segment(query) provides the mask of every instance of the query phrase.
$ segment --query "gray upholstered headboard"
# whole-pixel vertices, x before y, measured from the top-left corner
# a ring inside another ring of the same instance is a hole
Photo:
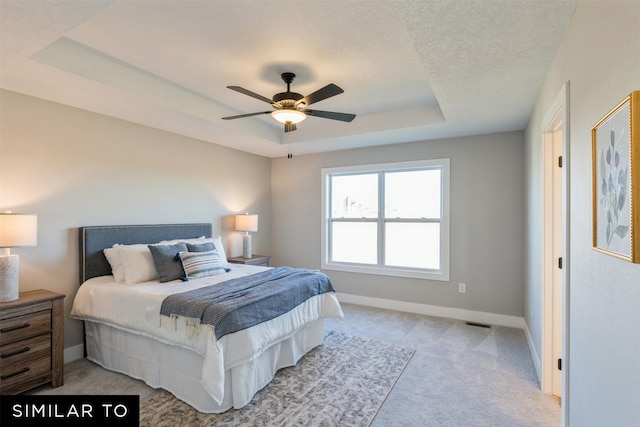
[[[152,244],[164,240],[195,238],[203,236],[212,238],[212,225],[207,223],[196,223],[194,224],[182,224],[106,226],[97,226],[83,227],[79,228],[80,246],[80,284],[91,278],[111,274],[111,268],[102,250],[111,247],[115,244]]]

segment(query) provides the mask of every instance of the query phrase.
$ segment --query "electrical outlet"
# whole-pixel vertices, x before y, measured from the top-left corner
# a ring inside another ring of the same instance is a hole
[[[459,292],[461,293],[465,293],[466,291],[466,284],[464,283],[459,283]]]

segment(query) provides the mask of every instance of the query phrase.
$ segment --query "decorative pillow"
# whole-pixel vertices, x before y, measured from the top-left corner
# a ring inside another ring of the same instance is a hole
[[[120,257],[124,272],[124,280],[126,284],[133,284],[158,279],[158,273],[151,252],[146,244],[136,244],[132,245],[120,245],[114,246]]]
[[[217,251],[224,266],[228,266],[228,263],[224,247],[220,236],[215,236],[217,237],[207,238],[203,237],[191,239],[186,239],[172,240],[162,241],[157,244],[172,244],[181,243],[197,245],[202,244],[209,243],[213,243]]]
[[[217,237],[203,239],[200,243],[212,243],[214,244],[217,251],[222,262],[225,267],[228,266],[228,263],[226,255],[222,241],[220,236],[215,236]]]
[[[115,247],[119,245],[115,245],[111,248],[107,248],[103,250],[105,256],[111,267],[115,282],[125,282],[125,276],[124,267],[120,259],[120,255]]]
[[[216,249],[215,245],[211,242],[207,242],[209,243],[203,243],[197,244],[187,243],[186,245],[188,252],[206,252],[216,250]]]
[[[172,245],[147,245],[152,255],[157,272],[159,276],[159,281],[163,283],[182,278],[185,276],[181,261],[178,255],[181,252],[187,251],[187,246],[183,243],[179,243]]]
[[[214,275],[223,274],[226,272],[225,267],[219,255],[218,251],[214,250],[213,251],[203,252],[182,252],[179,254],[187,278],[191,279]]]

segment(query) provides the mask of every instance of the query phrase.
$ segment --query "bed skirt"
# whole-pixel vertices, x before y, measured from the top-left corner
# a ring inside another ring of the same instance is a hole
[[[217,404],[205,390],[201,383],[204,356],[182,347],[161,342],[146,336],[132,333],[100,323],[85,321],[87,354],[87,358],[105,368],[143,381],[151,387],[164,389],[201,412],[208,413],[221,413],[233,408],[240,408],[246,405],[256,393],[270,382],[279,369],[295,365],[304,354],[324,342],[324,321],[320,319],[303,328],[287,339],[274,344],[253,360],[227,370],[225,374],[224,398],[221,404]]]

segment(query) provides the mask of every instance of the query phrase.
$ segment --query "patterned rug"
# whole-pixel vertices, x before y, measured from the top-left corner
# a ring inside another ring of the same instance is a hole
[[[327,336],[324,344],[312,350],[293,367],[281,369],[270,384],[256,394],[249,404],[238,410],[231,410],[221,414],[202,414],[165,391],[140,404],[140,427],[181,426],[265,426],[368,426],[371,422],[412,356],[415,350],[392,345],[369,339],[350,336],[331,331]]]

